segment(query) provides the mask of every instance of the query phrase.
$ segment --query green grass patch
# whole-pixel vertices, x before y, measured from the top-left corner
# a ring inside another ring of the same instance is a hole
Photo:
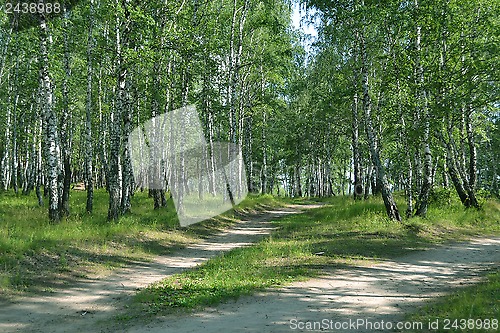
[[[196,242],[230,225],[239,219],[242,214],[280,204],[273,196],[248,196],[235,210],[231,210],[214,218],[187,228],[180,227],[172,200],[168,200],[167,206],[158,210],[153,209],[152,199],[148,197],[147,192],[137,192],[132,199],[132,212],[113,222],[106,221],[109,195],[103,190],[96,190],[94,196],[94,212],[91,216],[85,212],[86,192],[72,192],[70,201],[71,215],[59,223],[50,223],[47,216],[47,208],[38,206],[35,196],[16,195],[12,192],[0,192],[0,290],[3,296],[24,292],[43,292],[61,287],[79,278],[108,274],[112,269],[132,264],[138,260],[146,260],[156,255],[165,255],[174,250]]]
[[[147,290],[137,296],[140,302],[146,302],[151,305],[148,309],[151,313],[163,308],[176,308],[180,307],[191,308],[202,305],[206,306],[216,304],[223,300],[245,294],[274,285],[280,285],[286,282],[310,276],[312,272],[310,266],[314,265],[314,258],[307,264],[302,263],[303,258],[307,255],[308,251],[298,246],[292,246],[286,243],[280,245],[269,241],[264,241],[253,247],[246,249],[240,248],[213,259],[198,269],[189,271],[184,274],[177,275],[151,286]],[[246,263],[244,269],[240,263]]]
[[[172,276],[141,291],[136,297],[135,302],[137,313],[167,313],[181,309],[196,309],[216,304],[222,301],[269,287],[282,285],[289,282],[316,276],[326,268],[342,265],[369,263],[382,259],[396,257],[415,250],[427,248],[433,244],[446,241],[464,239],[473,235],[500,234],[500,203],[496,201],[487,201],[481,211],[472,209],[466,210],[456,201],[444,207],[430,207],[427,218],[412,218],[401,223],[387,219],[383,204],[379,198],[371,198],[365,201],[354,202],[351,198],[337,197],[321,201],[326,206],[282,218],[274,222],[279,229],[269,237],[250,247],[236,249],[183,273]],[[305,203],[302,198],[294,203]]]
[[[500,308],[500,272],[496,272],[489,275],[481,282],[475,285],[465,287],[455,291],[450,295],[441,297],[420,308],[417,312],[408,316],[406,320],[413,321],[419,321],[425,323],[439,321],[439,329],[432,332],[494,332],[499,330]],[[449,320],[447,330],[443,325]]]

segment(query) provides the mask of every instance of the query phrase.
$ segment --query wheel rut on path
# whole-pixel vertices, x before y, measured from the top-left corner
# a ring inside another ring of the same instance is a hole
[[[187,315],[162,317],[149,324],[132,327],[124,332],[131,333],[200,332],[209,333],[232,332],[253,332],[257,333],[278,332],[312,332],[307,329],[306,323],[322,325],[317,331],[356,332],[374,332],[374,325],[383,321],[395,326],[399,322],[404,320],[404,315],[413,311],[426,300],[442,295],[453,288],[475,282],[484,275],[486,270],[497,269],[500,265],[500,237],[474,239],[470,241],[438,246],[428,250],[415,252],[395,259],[368,266],[355,266],[339,269],[331,269],[320,277],[238,299],[198,313]],[[364,323],[352,330],[351,323],[356,323],[363,319]],[[345,329],[335,329],[335,322],[344,325]],[[422,323],[425,332],[427,323]],[[391,330],[381,329],[386,332]]]
[[[291,205],[286,207],[267,210],[255,215],[247,215],[240,218],[241,220],[226,230],[216,234],[199,243],[193,244],[167,255],[157,257],[150,262],[139,262],[134,265],[118,270],[105,278],[83,279],[74,285],[68,286],[63,290],[58,290],[48,295],[24,297],[16,300],[12,303],[0,303],[0,332],[6,333],[23,332],[63,333],[68,332],[99,332],[104,323],[109,322],[128,299],[139,289],[164,278],[200,264],[215,256],[235,248],[249,245],[263,238],[274,230],[272,221],[287,215],[299,213],[304,209],[318,207],[317,205]]]

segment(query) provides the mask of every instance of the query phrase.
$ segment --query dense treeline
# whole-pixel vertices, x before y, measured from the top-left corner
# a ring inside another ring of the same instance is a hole
[[[345,140],[350,139],[355,199],[368,194],[368,190],[382,194],[389,217],[400,220],[400,213],[390,193],[394,190],[405,190],[407,199],[407,216],[425,216],[432,188],[436,186],[454,187],[462,203],[467,207],[479,207],[477,189],[482,188],[497,196],[499,189],[498,138],[500,58],[500,3],[487,1],[445,1],[437,2],[424,0],[375,2],[360,0],[319,1],[307,0],[306,5],[315,9],[320,35],[316,54],[307,70],[306,79],[308,89],[299,89],[296,107],[315,114],[326,132],[318,138],[327,138],[329,131],[338,132]],[[317,158],[319,164],[328,162]],[[317,155],[324,157],[328,150]]]
[[[304,1],[304,8],[314,8],[319,38],[308,58],[291,23],[292,3],[284,0],[196,0],[174,1],[91,0],[63,5],[60,15],[35,14],[29,17],[0,13],[0,183],[2,191],[10,189],[26,195],[36,194],[40,205],[48,205],[50,219],[57,221],[70,213],[69,199],[72,183],[83,182],[87,193],[87,212],[93,212],[93,188],[105,188],[109,193],[108,219],[113,220],[131,209],[130,198],[136,190],[127,138],[132,129],[153,117],[189,105],[196,105],[209,149],[216,140],[242,145],[248,191],[296,196],[321,196],[351,193],[356,199],[381,192],[389,217],[400,220],[400,214],[391,192],[404,189],[408,204],[407,215],[425,216],[432,187],[454,187],[465,206],[478,206],[477,189],[482,188],[498,196],[499,180],[498,154],[500,135],[498,126],[500,6],[497,2],[456,0],[436,3],[427,0],[371,2],[361,0],[329,1]],[[155,209],[166,205],[166,193],[162,190],[150,189]],[[164,170],[168,190],[170,173]]]
[[[206,132],[207,142],[224,141],[242,144],[249,175],[248,187],[253,191],[269,192],[272,185],[268,180],[277,170],[268,170],[267,165],[275,162],[267,147],[273,144],[273,133],[269,133],[276,109],[283,108],[285,78],[293,63],[294,34],[290,27],[291,6],[281,1],[155,1],[149,2],[93,0],[76,4],[57,18],[38,14],[38,20],[16,19],[2,12],[2,79],[1,83],[2,103],[1,185],[4,190],[9,188],[28,194],[35,188],[41,205],[44,199],[40,187],[47,192],[50,219],[56,220],[69,213],[68,201],[71,183],[84,181],[88,194],[87,211],[92,213],[93,187],[105,187],[110,195],[108,219],[115,219],[130,209],[130,197],[136,189],[132,173],[127,136],[133,128],[152,117],[191,104],[196,105]],[[152,189],[156,209],[165,203],[165,192]]]

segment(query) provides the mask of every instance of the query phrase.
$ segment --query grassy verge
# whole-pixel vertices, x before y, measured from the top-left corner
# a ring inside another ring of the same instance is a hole
[[[427,219],[415,218],[400,223],[388,220],[382,203],[377,198],[355,203],[351,198],[338,197],[323,201],[326,206],[297,215],[288,216],[275,222],[280,229],[266,239],[251,247],[235,249],[196,268],[168,278],[141,291],[136,297],[135,309],[140,313],[167,313],[184,309],[196,309],[216,304],[222,301],[269,287],[282,285],[288,282],[307,278],[320,274],[324,268],[354,263],[370,262],[386,258],[391,258],[418,249],[423,249],[434,243],[466,238],[470,236],[500,233],[500,203],[496,201],[485,202],[483,210],[464,210],[458,202],[452,202],[444,208],[431,207]]]
[[[34,196],[17,196],[11,192],[0,193],[0,291],[2,296],[9,296],[26,292],[50,292],[80,278],[108,274],[112,269],[150,258],[156,255],[164,255],[174,250],[195,242],[234,223],[241,214],[245,214],[263,207],[281,205],[279,201],[270,196],[249,196],[237,207],[236,211],[230,211],[189,228],[180,228],[172,200],[168,202],[167,207],[154,211],[152,207],[152,199],[148,198],[146,193],[137,192],[132,201],[132,212],[115,222],[106,222],[108,194],[104,191],[100,190],[95,192],[94,212],[91,216],[85,213],[85,192],[74,192],[71,196],[71,216],[56,224],[48,222],[46,207],[39,207]]]
[[[415,322],[416,321],[425,323],[438,321],[439,325],[434,332],[495,332],[499,330],[500,310],[500,304],[498,301],[500,298],[500,271],[487,276],[482,282],[475,285],[463,288],[455,292],[448,296],[441,297],[421,308],[415,313],[408,316],[407,320]],[[446,328],[444,324],[448,324]]]

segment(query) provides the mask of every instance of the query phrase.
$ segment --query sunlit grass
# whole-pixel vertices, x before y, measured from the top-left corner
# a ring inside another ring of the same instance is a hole
[[[499,322],[500,318],[500,279],[500,273],[496,272],[487,276],[483,281],[475,285],[463,288],[455,291],[450,295],[441,297],[435,300],[429,302],[415,313],[407,317],[408,321],[433,322],[437,320],[440,322],[439,329],[433,331],[438,332],[496,332],[500,326]],[[444,324],[445,318],[451,321],[446,330]],[[462,325],[466,325],[464,330]]]
[[[275,222],[278,230],[269,237],[251,247],[236,249],[211,260],[197,268],[172,277],[145,290],[138,295],[141,311],[145,308],[147,312],[162,312],[180,308],[195,308],[208,305],[266,288],[318,275],[324,268],[355,263],[361,264],[398,256],[416,249],[424,249],[433,243],[466,238],[470,236],[500,234],[500,202],[491,200],[485,202],[482,210],[464,209],[459,201],[453,200],[443,206],[431,206],[427,218],[404,219],[402,223],[387,219],[381,198],[373,198],[357,202],[347,197],[324,198],[318,201],[310,199],[287,199],[270,196],[248,196],[237,208],[198,224],[185,228],[180,227],[171,199],[165,209],[153,210],[152,199],[144,192],[137,192],[132,201],[132,212],[113,222],[106,221],[108,197],[106,192],[100,190],[95,193],[95,212],[89,216],[85,211],[85,192],[73,192],[71,198],[71,216],[57,224],[48,222],[46,207],[38,207],[35,196],[17,196],[10,192],[0,194],[0,289],[4,292],[25,291],[46,291],[90,274],[104,274],[113,268],[128,265],[137,260],[146,260],[156,255],[165,255],[190,243],[196,242],[236,222],[247,214],[271,207],[283,206],[289,203],[301,204],[321,202],[324,206],[301,214],[286,216]],[[400,210],[404,211],[404,198],[396,194]]]
[[[96,190],[94,196],[94,212],[90,215],[85,212],[86,192],[71,192],[71,216],[57,223],[49,223],[46,207],[39,207],[35,196],[16,195],[12,192],[0,193],[0,289],[4,294],[13,292],[45,290],[53,281],[85,276],[89,274],[105,274],[110,269],[129,264],[137,260],[146,260],[155,255],[164,255],[187,244],[193,243],[235,222],[237,212],[229,211],[215,218],[187,228],[181,228],[171,199],[167,201],[167,206],[157,210],[153,209],[152,199],[148,197],[147,192],[137,192],[132,199],[132,212],[111,223],[106,220],[109,194],[102,190]],[[271,197],[248,196],[241,204],[240,210],[267,204],[271,205],[276,201]]]
[[[174,311],[179,308],[190,309],[213,305],[230,298],[234,298],[273,286],[278,286],[293,281],[315,276],[319,274],[326,268],[342,265],[370,263],[385,258],[393,258],[415,250],[427,248],[434,243],[467,238],[474,235],[500,234],[500,204],[496,201],[488,201],[481,211],[463,209],[457,201],[445,207],[431,207],[426,218],[405,219],[402,223],[390,220],[386,217],[384,205],[379,198],[371,198],[365,201],[354,202],[351,198],[338,197],[325,200],[321,200],[325,206],[301,214],[284,217],[274,222],[279,229],[270,236],[252,247],[235,249],[198,267],[168,278],[141,291],[136,298],[138,312],[158,313]],[[305,202],[301,199],[294,202]]]

